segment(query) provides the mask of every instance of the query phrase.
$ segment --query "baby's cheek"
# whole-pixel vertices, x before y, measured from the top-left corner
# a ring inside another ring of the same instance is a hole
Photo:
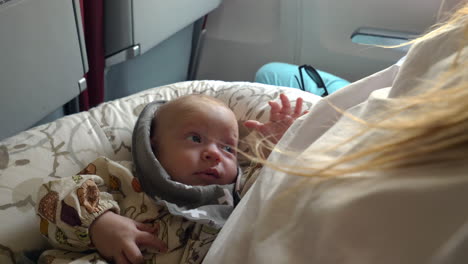
[[[231,163],[230,170],[230,183],[236,182],[235,181],[237,177],[238,171],[238,169],[237,162],[236,162],[232,164]]]

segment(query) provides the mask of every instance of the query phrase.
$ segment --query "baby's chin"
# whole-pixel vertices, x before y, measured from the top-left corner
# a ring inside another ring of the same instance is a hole
[[[208,176],[207,176],[204,175],[199,178],[195,180],[187,181],[175,181],[186,185],[193,186],[200,186],[219,185],[224,185],[231,184],[235,182],[235,180],[231,181],[232,182],[227,182],[220,179],[213,179]]]

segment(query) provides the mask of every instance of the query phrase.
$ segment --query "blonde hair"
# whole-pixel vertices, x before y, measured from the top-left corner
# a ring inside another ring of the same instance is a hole
[[[464,4],[450,19],[425,35],[411,42],[417,44],[440,34],[454,27],[461,27],[462,33],[459,49],[451,65],[434,80],[423,82],[419,88],[425,91],[420,94],[392,99],[392,106],[382,115],[376,116],[372,119],[377,121],[366,121],[340,110],[332,105],[336,110],[351,119],[363,125],[363,129],[354,136],[331,148],[323,151],[324,156],[356,140],[362,136],[377,131],[383,131],[387,133],[380,133],[378,143],[364,146],[355,152],[342,156],[319,167],[314,164],[307,164],[307,160],[317,157],[317,153],[310,151],[301,155],[302,166],[266,162],[261,150],[265,145],[265,139],[259,139],[253,147],[255,155],[247,155],[253,160],[264,164],[278,170],[305,177],[332,177],[354,173],[389,170],[450,161],[468,160],[468,88],[467,75],[468,63],[460,58],[462,50],[468,43],[468,4]],[[286,152],[274,147],[273,151]]]

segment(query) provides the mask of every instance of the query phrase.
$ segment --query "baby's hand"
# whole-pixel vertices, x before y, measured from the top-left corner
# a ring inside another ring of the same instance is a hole
[[[157,228],[147,225],[108,211],[96,219],[90,227],[90,233],[93,243],[101,255],[108,260],[113,260],[116,264],[137,263],[143,263],[144,260],[139,247],[145,247],[155,249],[161,252],[167,252],[167,246],[153,234],[158,232]]]
[[[294,111],[292,111],[290,102],[287,96],[283,94],[280,94],[281,106],[279,103],[272,101],[269,102],[270,108],[270,118],[268,122],[264,123],[259,122],[254,120],[249,120],[243,123],[248,128],[254,129],[267,138],[271,142],[275,144],[278,142],[287,130],[297,118],[309,112],[307,111],[302,112],[303,99],[299,97],[296,102],[296,105]]]

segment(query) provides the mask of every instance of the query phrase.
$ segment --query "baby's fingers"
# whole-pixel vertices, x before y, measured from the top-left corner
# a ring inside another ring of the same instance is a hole
[[[113,259],[114,260],[116,264],[132,264],[125,256],[123,253],[121,254],[120,254]]]
[[[255,120],[248,120],[244,122],[244,126],[250,129],[258,129],[264,124]]]
[[[154,233],[152,234],[157,234],[159,231],[160,226],[159,223],[157,223],[152,226],[149,224],[147,224],[135,221],[135,224],[138,230],[145,232]]]
[[[280,94],[280,98],[282,105],[281,113],[284,114],[288,115],[291,114],[291,105],[288,97],[284,94]]]
[[[281,109],[282,111],[280,104],[276,102],[272,101],[269,101],[268,104],[269,104],[271,108],[270,111],[270,116],[276,115],[276,114],[280,113]]]
[[[141,247],[150,248],[158,251],[163,253],[167,252],[168,249],[166,244],[161,240],[159,238],[152,235],[148,233],[141,233],[138,238],[137,240],[137,244]]]
[[[294,112],[294,117],[298,117],[302,115],[303,100],[301,97],[297,98],[296,103],[296,104]]]
[[[128,260],[128,263],[136,264],[139,263],[143,263],[144,259],[142,254],[140,250],[136,244],[134,243],[128,243],[126,247],[123,250],[124,259]]]

